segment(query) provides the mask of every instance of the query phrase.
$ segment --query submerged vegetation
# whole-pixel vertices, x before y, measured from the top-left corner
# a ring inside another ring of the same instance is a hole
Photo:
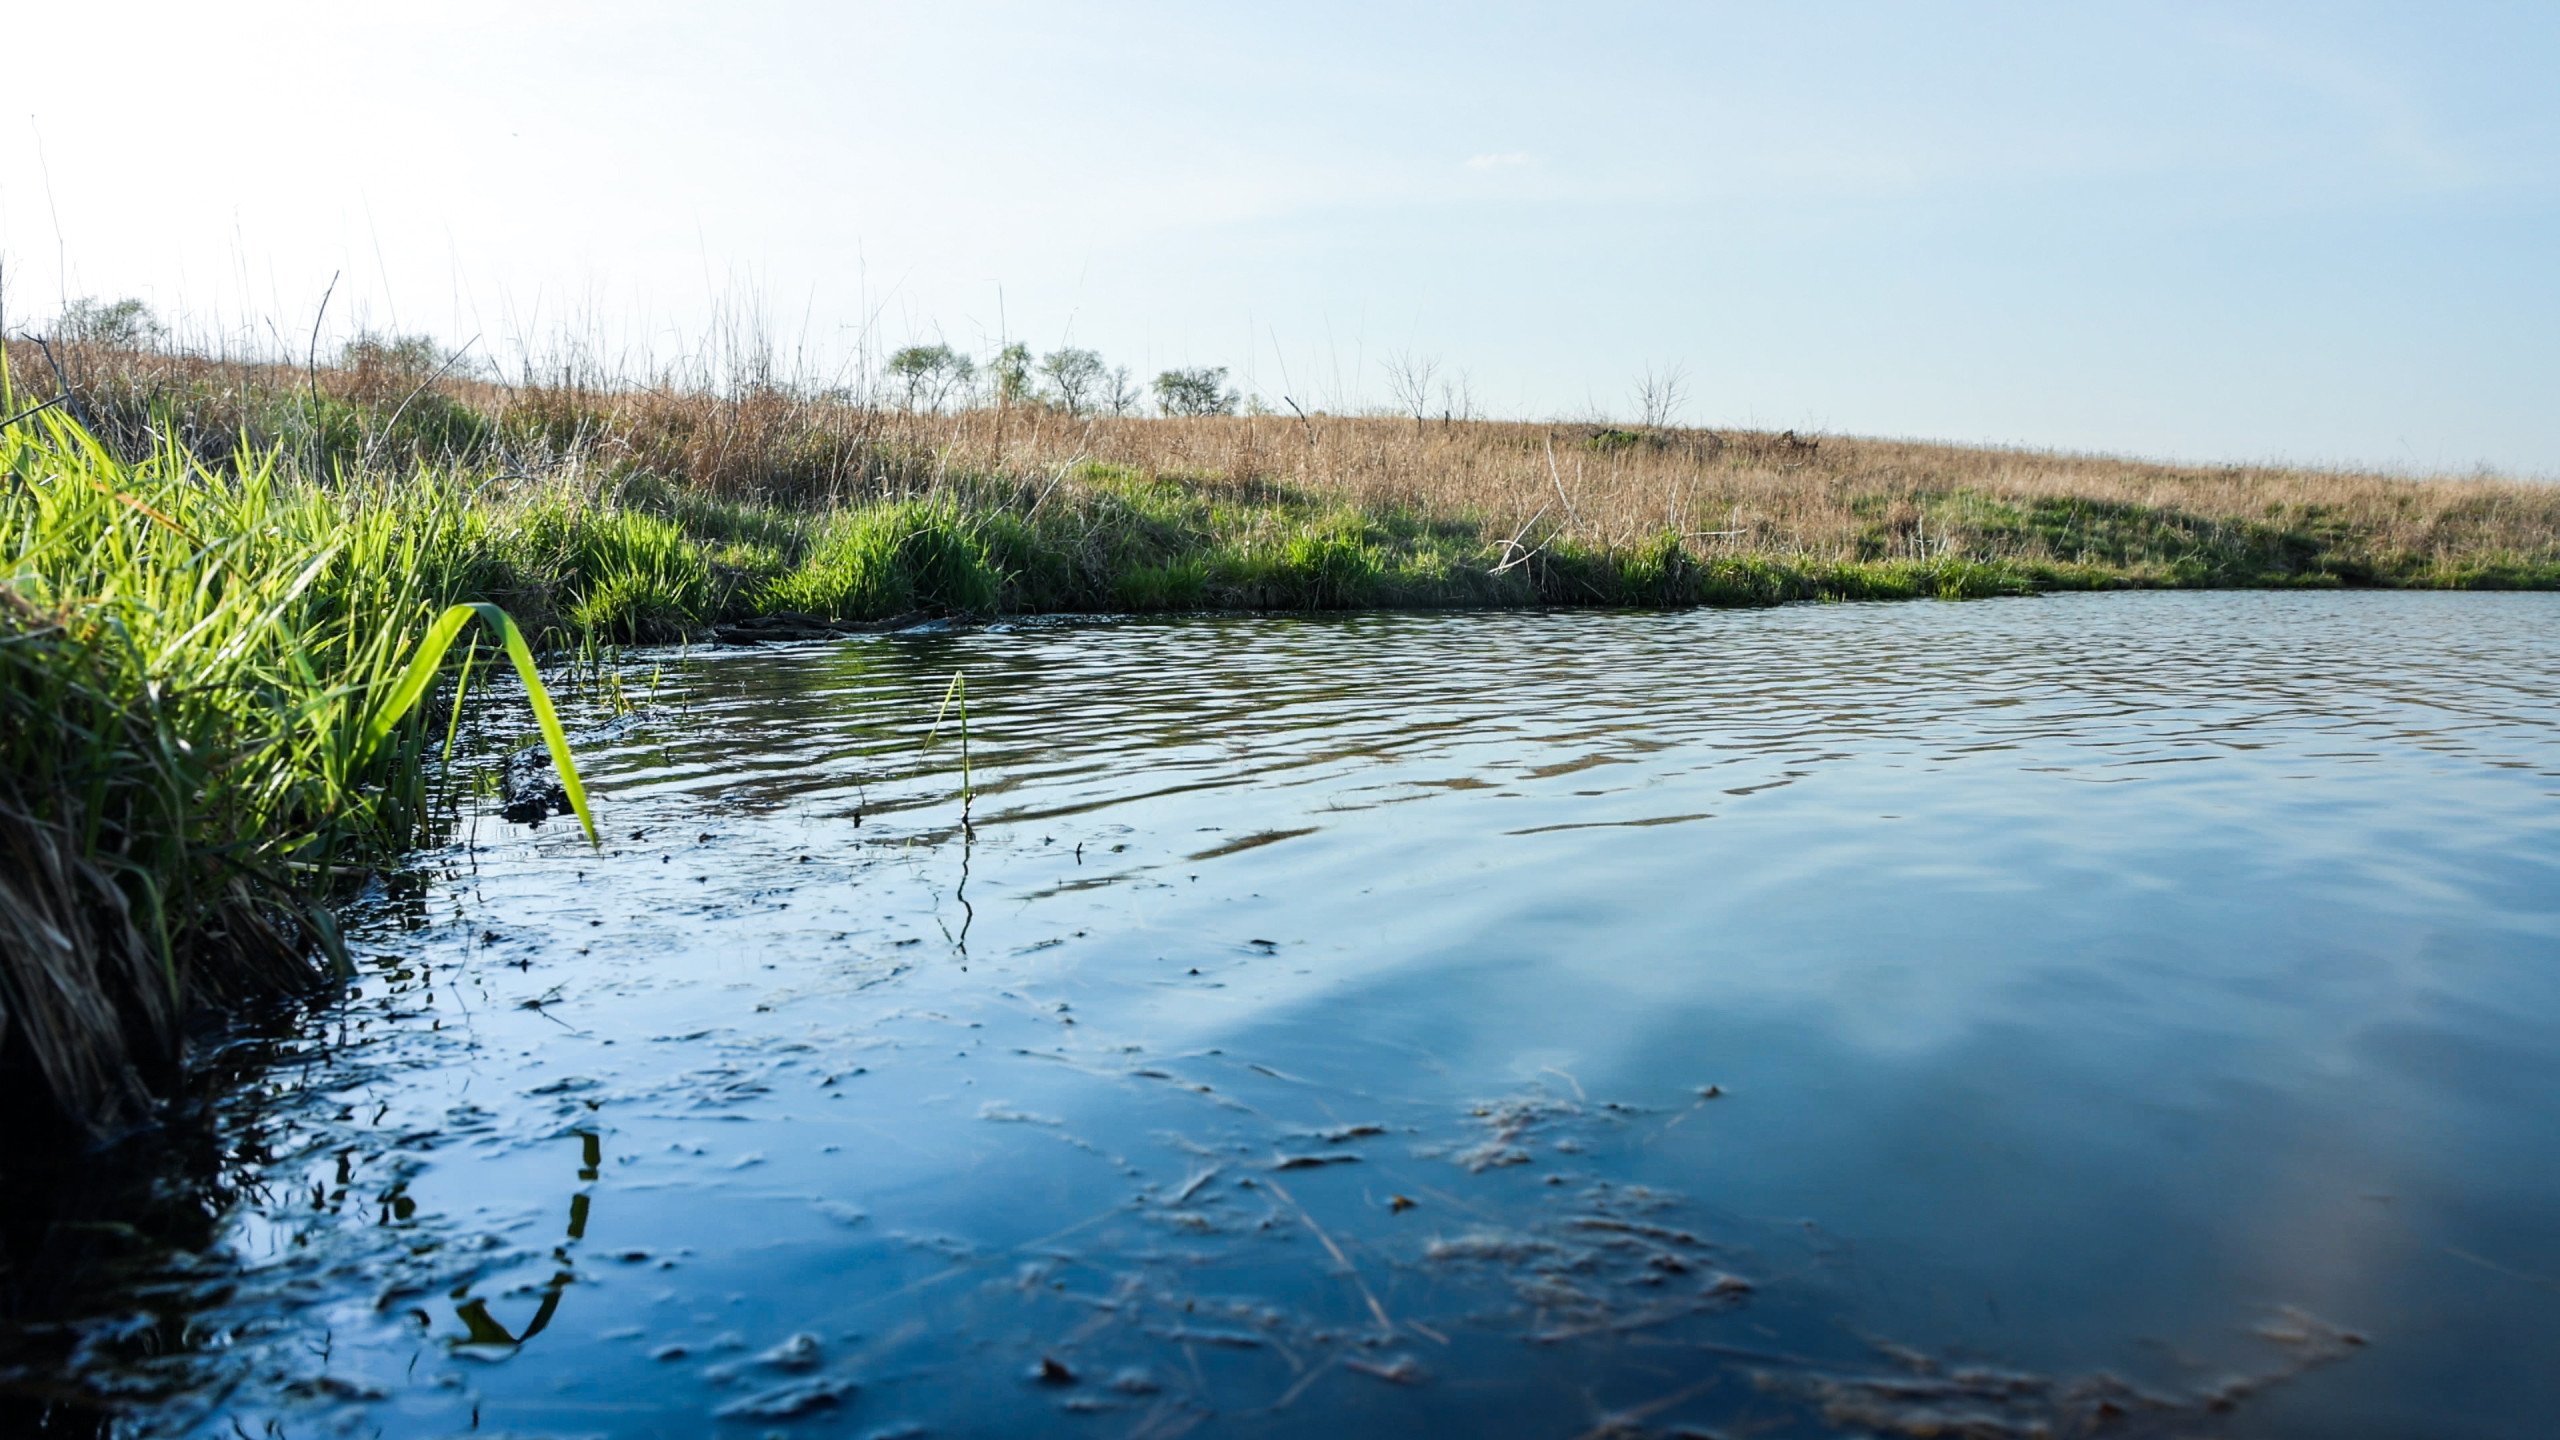
[[[433,831],[426,702],[469,615],[499,623],[530,681],[530,659],[501,609],[546,643],[671,640],[758,619],[813,627],[928,613],[1571,605],[1763,605],[1806,599],[1962,598],[2108,586],[2560,587],[2560,486],[2247,467],[2203,468],[1909,443],[1590,423],[1540,425],[1404,416],[1242,413],[1220,370],[1167,371],[1154,385],[1164,417],[1134,418],[1137,388],[1086,351],[1036,361],[1017,345],[980,367],[940,347],[901,354],[876,397],[759,380],[722,385],[620,384],[567,370],[500,384],[417,340],[366,338],[329,366],[234,362],[160,350],[146,316],[99,311],[72,342],[0,354],[0,517],[8,538],[0,619],[0,1065],[38,1077],[76,1129],[96,1133],[140,1118],[178,1054],[187,1013],[306,983],[336,946],[326,906],[354,875]]]

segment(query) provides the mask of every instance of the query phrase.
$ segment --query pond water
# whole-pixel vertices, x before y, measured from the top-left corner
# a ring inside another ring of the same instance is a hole
[[[2560,597],[2232,593],[1694,612],[1029,624],[640,660],[582,748],[607,843],[480,814],[349,920],[360,983],[244,1050],[253,1063],[164,1176],[206,1220],[191,1242],[120,1255],[66,1323],[22,1330],[8,1413],[36,1433],[655,1435],[2146,1434],[2544,1436],[2560,1404],[2560,826]],[[955,735],[921,746],[953,672],[968,676],[969,825]]]

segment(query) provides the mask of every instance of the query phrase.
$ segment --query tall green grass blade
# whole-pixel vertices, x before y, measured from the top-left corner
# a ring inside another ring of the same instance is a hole
[[[368,724],[367,743],[375,748],[387,742],[394,727],[421,702],[463,626],[476,618],[495,631],[526,688],[528,700],[563,789],[591,844],[600,847],[600,838],[567,739],[521,630],[503,608],[486,602],[464,602],[450,606],[435,619],[413,652],[408,668],[385,697]]]
[[[936,717],[920,750],[928,750],[938,736],[943,721],[957,705],[963,774],[964,826],[974,799],[965,686],[965,671],[956,671],[946,691]]]
[[[332,974],[342,979],[354,977],[355,967],[333,914],[326,904],[312,904],[304,908],[304,919],[330,963]]]
[[[463,660],[456,682],[456,690],[449,716],[448,730],[443,749],[440,774],[449,775],[464,706],[467,701],[470,684],[477,662],[479,645],[476,636]]]

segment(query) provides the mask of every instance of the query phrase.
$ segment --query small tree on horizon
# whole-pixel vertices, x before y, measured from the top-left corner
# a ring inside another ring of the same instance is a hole
[[[1412,418],[1418,431],[1431,406],[1434,380],[1441,366],[1437,357],[1418,355],[1408,350],[1389,354],[1383,363],[1387,371],[1390,389],[1403,412]]]
[[[52,328],[54,337],[67,342],[97,344],[129,349],[145,348],[163,337],[167,331],[146,302],[129,296],[112,302],[102,302],[93,297],[83,297],[68,303]]]
[[[1116,417],[1125,417],[1137,411],[1143,398],[1143,391],[1135,384],[1127,366],[1115,367],[1109,372],[1101,403]]]
[[[441,346],[433,337],[423,334],[395,335],[364,331],[341,346],[339,362],[345,369],[376,372],[405,377],[428,374],[443,366],[447,358]]]
[[[939,410],[952,394],[965,392],[977,369],[968,357],[941,343],[929,345],[910,345],[892,353],[886,365],[887,372],[902,388],[902,406],[907,409]]]
[[[1005,346],[988,362],[986,367],[994,390],[994,398],[1000,406],[1021,403],[1031,398],[1031,354],[1026,344],[1016,342]]]
[[[1688,377],[1686,366],[1676,362],[1664,367],[1647,364],[1639,379],[1634,394],[1639,422],[1647,429],[1673,428],[1686,404]]]
[[[1049,389],[1047,398],[1070,415],[1080,417],[1092,409],[1096,401],[1109,398],[1111,377],[1098,352],[1072,347],[1064,347],[1042,357],[1037,370]]]
[[[1226,386],[1227,370],[1223,367],[1189,367],[1166,370],[1155,379],[1153,386],[1159,407],[1166,416],[1200,416],[1234,414],[1241,398]]]

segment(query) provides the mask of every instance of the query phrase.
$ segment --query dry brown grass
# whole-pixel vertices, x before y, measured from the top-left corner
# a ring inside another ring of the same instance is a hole
[[[226,449],[244,434],[262,443],[329,443],[346,458],[419,455],[524,471],[574,463],[658,475],[719,498],[805,508],[921,493],[958,479],[1001,479],[1003,488],[1070,501],[1098,475],[1159,477],[1372,514],[1399,512],[1472,526],[1490,554],[1548,539],[1607,551],[1676,533],[1693,555],[1777,555],[1827,561],[1945,557],[2123,568],[2161,560],[2160,545],[2313,546],[2349,580],[2450,583],[2495,570],[2517,584],[2560,564],[2560,485],[2537,481],[2253,465],[2208,466],[1914,441],[1698,429],[1640,431],[1602,426],[1297,414],[1176,419],[1074,416],[1033,404],[924,415],[769,384],[721,392],[669,383],[616,386],[581,375],[519,384],[373,367],[302,367],[71,347],[62,362],[101,430],[131,440],[175,424],[200,448]],[[32,346],[10,344],[9,363],[25,389],[46,382]]]
[[[1833,560],[1921,554],[1984,541],[1980,528],[1963,522],[1964,498],[2024,505],[2048,499],[2255,524],[2315,518],[2355,532],[2381,550],[2453,561],[2495,550],[2548,557],[2560,552],[2560,485],[2488,479],[2420,479],[2345,471],[2245,466],[2201,467],[1908,441],[1689,430],[1638,433],[1609,427],[1331,417],[1105,420],[1074,424],[1047,415],[1014,422],[1015,434],[999,445],[989,416],[967,415],[936,436],[971,467],[1046,471],[1079,458],[1149,472],[1274,479],[1366,509],[1401,507],[1478,519],[1491,540],[1559,520],[1573,539],[1617,548],[1672,529],[1703,550],[1798,554]],[[2024,537],[2005,549],[2072,562]]]

